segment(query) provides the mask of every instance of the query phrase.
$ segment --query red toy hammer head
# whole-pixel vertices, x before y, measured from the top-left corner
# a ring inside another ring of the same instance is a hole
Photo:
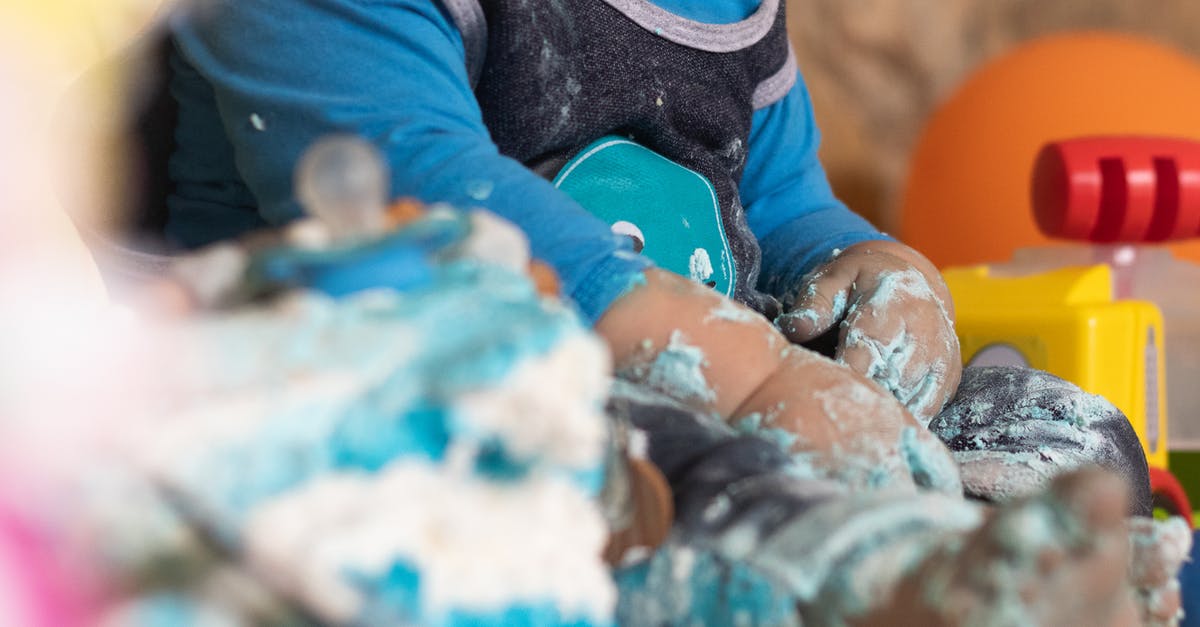
[[[1032,204],[1039,229],[1049,237],[1105,243],[1158,242],[1200,237],[1200,142],[1170,138],[1144,137],[1088,137],[1050,143],[1043,147],[1035,162],[1032,181]]]

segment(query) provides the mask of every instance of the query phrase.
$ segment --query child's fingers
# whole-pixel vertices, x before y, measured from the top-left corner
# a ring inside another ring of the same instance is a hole
[[[907,387],[900,397],[901,402],[923,423],[928,423],[952,397],[959,383],[961,371],[961,360],[957,336],[941,314],[941,310],[934,301],[926,301],[924,305],[922,314],[909,324],[908,333],[924,339],[915,356],[909,363],[910,370],[905,377]]]
[[[1159,521],[1149,518],[1133,518],[1128,521],[1132,556],[1130,571],[1131,584],[1140,589],[1152,589],[1166,586],[1174,580],[1191,550],[1192,535],[1191,530],[1181,518],[1172,518],[1166,521]]]
[[[957,384],[957,378],[949,376],[954,370],[951,361],[957,358],[956,343],[945,338],[954,332],[945,326],[944,319],[933,301],[909,295],[887,300],[869,298],[845,319],[836,359],[874,381],[894,396],[923,423],[927,423],[947,399]]]
[[[841,330],[838,350],[835,359],[870,379],[899,399],[913,382],[912,374],[916,365],[912,363],[916,347],[911,336],[906,333],[903,319],[869,301],[846,319],[846,323]]]
[[[784,335],[792,342],[798,344],[808,342],[823,334],[845,317],[855,278],[857,274],[857,268],[834,263],[826,266],[812,275],[790,309],[776,320],[776,324]]]

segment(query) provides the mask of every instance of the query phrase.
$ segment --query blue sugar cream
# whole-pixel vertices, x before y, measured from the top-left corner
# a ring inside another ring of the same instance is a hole
[[[676,539],[665,544],[646,562],[617,571],[617,581],[621,594],[617,617],[618,624],[654,626],[671,625],[767,625],[783,627],[800,625],[792,595],[777,581],[743,564],[711,551],[683,544]]]
[[[653,388],[667,393],[684,402],[694,401],[709,402],[716,398],[716,394],[705,377],[702,368],[707,362],[704,352],[699,348],[688,343],[681,331],[674,331],[671,336],[668,344],[656,357],[649,370],[646,383]]]
[[[705,404],[713,401],[717,395],[704,376],[703,367],[707,365],[707,359],[702,349],[688,343],[687,339],[682,332],[675,330],[670,337],[668,344],[649,361],[645,360],[626,367],[617,373],[619,377],[643,384],[676,400],[685,404]],[[646,345],[645,349],[652,351],[654,346]]]
[[[454,238],[423,248],[428,271],[420,281],[380,290],[360,285],[346,292],[287,291],[266,302],[196,316],[163,331],[161,340],[177,357],[167,401],[128,442],[131,456],[173,500],[185,516],[323,621],[368,624],[383,620],[433,625],[519,624],[540,625],[611,625],[617,589],[600,557],[608,531],[597,502],[609,436],[602,410],[610,364],[604,347],[564,305],[539,297],[527,277],[460,255]],[[400,233],[389,240],[393,245],[419,247]],[[326,278],[332,276],[317,254],[310,259]],[[358,257],[350,249],[337,252],[348,264]]]
[[[958,465],[942,443],[932,438],[921,439],[918,435],[917,427],[909,427],[902,429],[900,450],[917,486],[947,494],[958,495],[962,493],[962,481]]]
[[[527,283],[494,268],[465,262],[444,268],[435,288],[425,294],[370,293],[338,302],[312,293],[289,296],[276,310],[217,315],[188,330],[184,350],[220,377],[204,393],[216,391],[234,397],[254,384],[280,388],[312,376],[314,387],[280,396],[268,409],[255,434],[238,445],[206,451],[197,459],[187,459],[196,486],[210,504],[233,520],[261,500],[305,481],[310,476],[336,469],[374,471],[399,456],[417,455],[435,462],[444,460],[451,439],[470,439],[486,450],[497,434],[480,431],[454,412],[454,399],[473,390],[498,386],[517,363],[543,355],[568,336],[585,337],[576,320],[560,308],[540,303]],[[595,490],[599,476],[590,476],[584,483]],[[539,461],[535,458],[514,461],[530,467]],[[477,306],[482,298],[490,303],[484,312]]]
[[[741,433],[751,434],[766,438],[776,444],[780,449],[790,452],[801,436],[792,432],[772,425],[774,418],[771,414],[753,413],[738,420],[734,426]]]

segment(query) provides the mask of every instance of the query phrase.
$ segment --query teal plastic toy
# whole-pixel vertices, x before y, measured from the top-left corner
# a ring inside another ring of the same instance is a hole
[[[728,297],[732,294],[736,281],[736,267],[722,223],[715,189],[705,177],[625,138],[607,136],[588,146],[566,164],[553,181],[554,185],[569,195],[587,210],[611,225],[614,232],[634,239],[634,247],[660,267],[705,284]]]

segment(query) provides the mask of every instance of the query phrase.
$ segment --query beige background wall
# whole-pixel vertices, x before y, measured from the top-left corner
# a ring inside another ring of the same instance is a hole
[[[1101,28],[1143,34],[1200,56],[1200,0],[788,0],[790,28],[800,65],[813,96],[818,120],[825,134],[823,157],[836,190],[851,206],[887,230],[895,227],[893,202],[904,175],[907,155],[926,117],[974,67],[1028,38],[1065,30]]]

